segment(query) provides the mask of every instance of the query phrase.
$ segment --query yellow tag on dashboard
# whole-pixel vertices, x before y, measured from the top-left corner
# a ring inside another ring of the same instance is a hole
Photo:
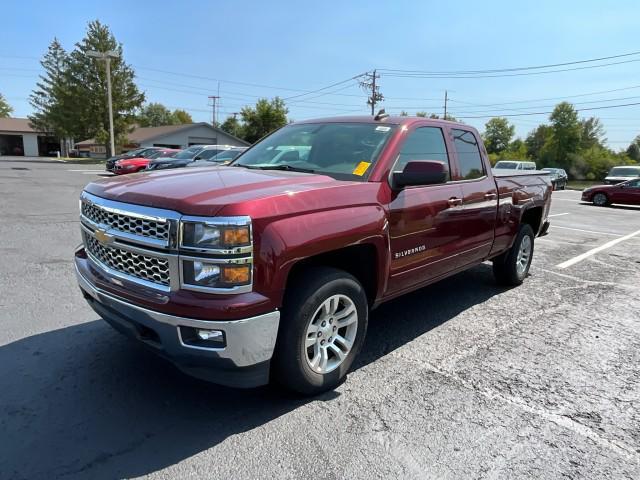
[[[362,176],[364,175],[371,164],[370,162],[361,161],[352,172],[355,175]]]

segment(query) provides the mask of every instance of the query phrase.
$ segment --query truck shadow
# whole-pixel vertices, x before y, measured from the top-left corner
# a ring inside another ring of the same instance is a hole
[[[332,401],[339,393],[332,392],[313,399],[297,398],[270,387],[253,390],[233,390],[205,383],[183,375],[168,363],[122,337],[99,319],[83,324],[36,335],[0,347],[0,478],[124,478],[142,476],[162,469],[215,446],[230,436],[249,431],[291,412],[310,401]],[[460,312],[501,292],[493,283],[488,266],[482,265],[469,271],[386,304],[372,313],[367,340],[356,369],[360,368],[454,317]]]

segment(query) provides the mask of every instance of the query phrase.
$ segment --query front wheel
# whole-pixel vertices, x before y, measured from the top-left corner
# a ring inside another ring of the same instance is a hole
[[[597,206],[606,206],[609,204],[609,200],[606,194],[602,193],[596,193],[593,197],[593,204]]]
[[[345,272],[331,268],[313,268],[297,279],[286,296],[273,362],[275,380],[287,388],[306,395],[313,395],[336,388],[344,379],[360,350],[366,334],[368,319],[368,306],[365,291],[357,279]]]
[[[517,236],[512,246],[509,250],[493,260],[493,271],[497,282],[503,285],[516,286],[522,284],[528,273],[532,261],[534,246],[534,232],[530,225],[524,223],[520,228]]]

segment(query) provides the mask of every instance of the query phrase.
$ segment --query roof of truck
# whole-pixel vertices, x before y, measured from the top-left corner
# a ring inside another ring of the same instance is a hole
[[[376,117],[367,115],[361,115],[357,116],[343,116],[319,118],[302,120],[293,123],[300,124],[323,123],[367,123],[399,125],[409,125],[420,122],[426,122],[436,124],[444,124],[461,126],[475,130],[472,126],[457,122],[446,120],[415,116],[389,116],[376,120]]]

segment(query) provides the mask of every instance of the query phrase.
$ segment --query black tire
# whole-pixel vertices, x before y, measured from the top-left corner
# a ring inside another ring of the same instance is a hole
[[[528,273],[534,253],[534,232],[530,225],[524,223],[520,228],[512,247],[506,252],[497,257],[493,261],[493,272],[496,280],[499,284],[509,286],[517,286],[522,284]],[[530,244],[530,252],[526,262],[526,266],[523,271],[518,269],[518,255],[524,242],[526,242],[525,237],[528,237]]]
[[[274,380],[286,388],[305,395],[314,395],[334,389],[344,380],[354,360],[361,349],[366,333],[368,322],[368,305],[365,290],[356,278],[346,272],[337,269],[324,267],[315,267],[297,277],[290,290],[285,296],[277,342],[272,363]],[[335,369],[327,373],[319,373],[313,370],[307,359],[308,349],[303,346],[307,338],[307,329],[315,314],[323,302],[336,294],[345,296],[352,301],[357,313],[355,340],[342,363]]]
[[[607,206],[610,204],[610,200],[606,194],[601,192],[597,192],[597,193],[593,195],[592,200],[594,205],[599,206],[603,206],[601,207]]]

